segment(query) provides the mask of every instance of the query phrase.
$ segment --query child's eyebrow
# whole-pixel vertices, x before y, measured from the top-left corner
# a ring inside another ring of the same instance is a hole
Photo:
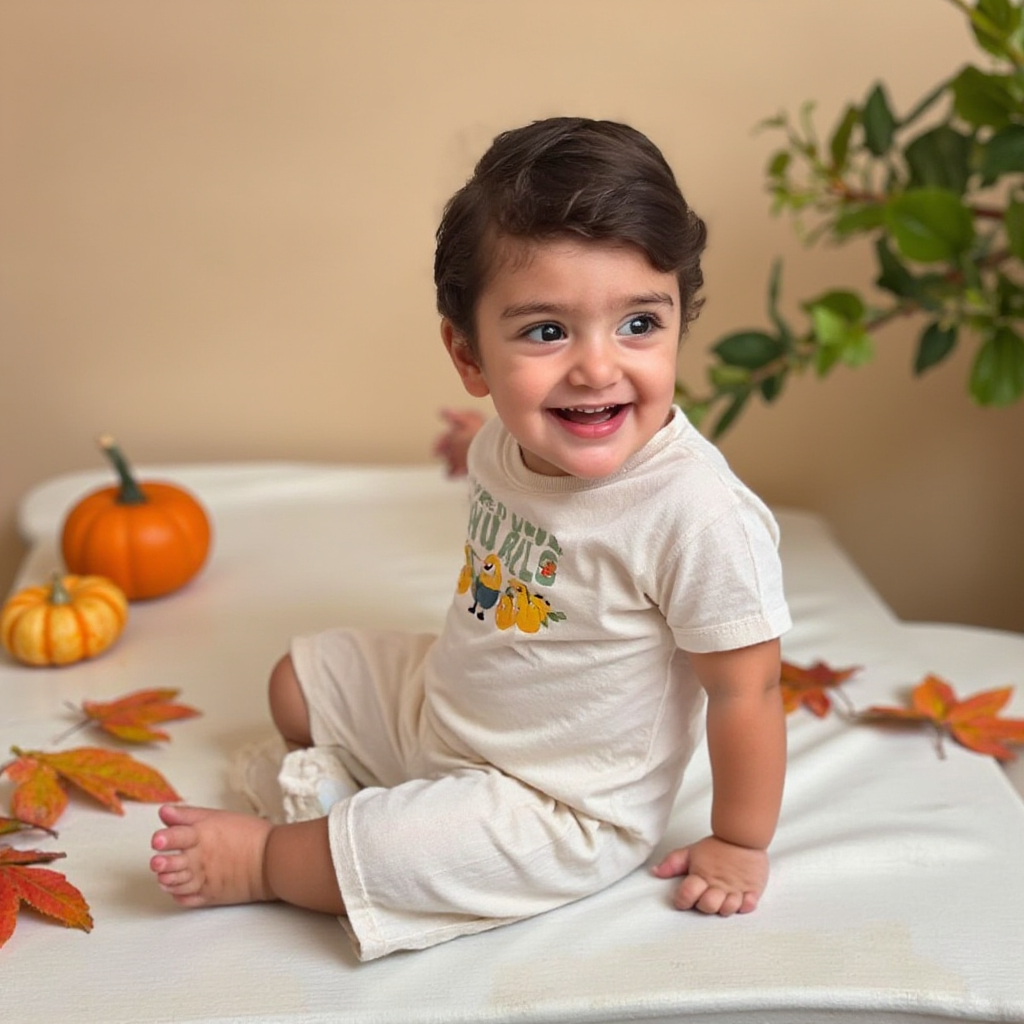
[[[514,304],[504,308],[499,315],[501,319],[515,319],[520,317],[541,315],[552,316],[562,316],[572,312],[572,307],[563,304],[539,301]],[[629,308],[647,306],[666,306],[671,309],[676,304],[670,293],[660,292],[650,292],[625,297],[617,304],[623,308]]]

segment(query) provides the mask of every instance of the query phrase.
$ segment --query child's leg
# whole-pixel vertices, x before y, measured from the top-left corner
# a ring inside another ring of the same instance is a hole
[[[290,749],[312,746],[309,710],[295,671],[291,656],[286,654],[277,663],[272,671],[269,682],[269,703],[272,718],[279,732]]]
[[[160,809],[160,818],[167,827],[154,833],[151,846],[158,852],[149,863],[161,886],[182,906],[196,907],[279,900],[310,909],[338,915],[345,912],[331,857],[326,818],[277,826],[255,816],[211,809],[166,805]]]
[[[157,852],[149,864],[162,887],[181,905],[192,907],[241,903],[280,899],[305,907],[337,914],[344,911],[330,856],[326,820],[276,826],[264,818],[213,809],[166,805],[159,812],[165,827],[154,832],[151,845]],[[269,679],[269,701],[272,718],[286,743],[292,750],[312,745],[308,708],[289,654],[277,662]]]
[[[407,749],[419,754],[415,724],[419,702],[414,696],[399,700],[404,681],[422,661],[431,638],[420,635],[389,633],[375,639],[343,629],[300,640],[292,646],[304,677],[301,686],[292,654],[284,657],[274,666],[269,683],[269,702],[273,721],[288,747],[316,749],[313,736],[327,748],[350,752],[342,766],[364,785],[395,785],[408,777]],[[332,859],[325,817],[279,825],[264,818],[218,810],[168,805],[159,810],[164,827],[153,833],[151,867],[159,882],[181,905],[193,907],[276,899],[335,914],[345,913]],[[374,672],[364,648],[375,644],[386,654],[384,668]],[[318,812],[323,803],[320,785],[314,791]],[[403,708],[413,716],[410,724],[398,718]],[[326,783],[338,781],[328,773]]]

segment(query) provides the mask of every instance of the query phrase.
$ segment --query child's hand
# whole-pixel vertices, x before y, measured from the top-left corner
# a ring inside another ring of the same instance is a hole
[[[448,475],[454,477],[465,475],[467,471],[467,456],[469,445],[473,437],[484,423],[484,417],[475,410],[457,410],[443,409],[440,414],[448,427],[435,443],[433,453],[443,459]]]
[[[671,852],[651,870],[659,879],[686,875],[676,890],[673,903],[680,910],[695,909],[703,913],[729,916],[734,913],[749,913],[755,909],[768,881],[768,857],[767,852],[734,845],[714,836],[709,836],[694,844]]]

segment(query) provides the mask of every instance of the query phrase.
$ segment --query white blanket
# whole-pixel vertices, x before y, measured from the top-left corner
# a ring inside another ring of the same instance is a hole
[[[849,724],[834,715],[820,721],[802,709],[790,716],[790,769],[768,892],[756,914],[723,920],[671,909],[670,886],[641,870],[605,892],[537,919],[430,949],[359,965],[334,919],[275,904],[184,912],[159,891],[146,868],[156,808],[130,803],[122,819],[76,797],[59,823],[59,839],[16,837],[14,844],[67,852],[56,865],[90,900],[96,927],[91,934],[65,930],[25,911],[0,957],[0,1017],[24,1024],[94,1022],[348,1021],[369,1024],[652,1021],[723,1024],[840,1021],[1024,1020],[1024,803],[996,762],[949,743],[941,760],[927,732]],[[215,553],[202,575],[177,595],[133,606],[129,626],[116,647],[96,660],[57,670],[29,669],[0,659],[0,747],[47,748],[72,719],[64,702],[112,698],[142,687],[177,686],[204,717],[171,725],[171,744],[133,752],[162,771],[190,803],[238,807],[225,785],[230,752],[267,732],[265,676],[292,636],[342,622],[438,628],[460,563],[465,514],[464,490],[431,468],[389,469],[261,464],[166,468],[161,475],[192,487],[216,521]],[[963,694],[1008,683],[1018,687],[1010,714],[1024,715],[1024,637],[956,627],[899,623],[850,564],[819,519],[781,509],[784,566],[795,626],[783,645],[787,659],[863,667],[844,688],[856,706],[897,702],[930,671],[946,678]],[[22,503],[21,528],[32,544],[18,583],[44,582],[59,563],[54,539],[67,506],[104,476],[78,473],[41,486]],[[664,846],[682,844],[707,829],[710,775],[703,752],[688,772]],[[0,814],[7,809],[10,784],[0,781]],[[98,742],[81,735],[63,746]]]

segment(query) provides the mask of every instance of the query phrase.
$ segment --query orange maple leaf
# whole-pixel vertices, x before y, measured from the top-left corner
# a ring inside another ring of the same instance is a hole
[[[992,756],[1002,761],[1014,760],[1016,756],[1006,744],[1024,744],[1024,719],[1000,718],[999,714],[1008,702],[1013,691],[1011,686],[977,693],[961,701],[948,683],[934,675],[929,675],[912,690],[910,708],[872,706],[862,713],[863,719],[931,723],[937,731],[939,755],[943,756],[941,737],[947,733],[962,745],[976,752]]]
[[[787,714],[803,705],[819,717],[824,717],[831,708],[831,701],[827,691],[832,689],[837,696],[842,692],[836,688],[859,670],[857,666],[840,669],[834,669],[820,659],[808,668],[803,668],[787,661],[782,661],[781,688],[784,708]]]
[[[38,830],[47,832],[56,837],[57,833],[51,829],[43,827],[31,822],[22,821],[16,818],[11,818],[0,815],[0,835],[6,835],[23,831],[32,830]]]
[[[112,811],[123,815],[123,807],[119,795],[142,802],[178,801],[180,797],[158,771],[136,760],[126,753],[86,747],[53,753],[10,748],[17,758],[2,769],[17,784],[12,796],[11,810],[18,819],[44,827],[53,826],[69,802],[65,783],[70,783],[93,797]]]
[[[132,743],[146,743],[170,739],[165,731],[153,728],[155,724],[199,716],[201,712],[187,705],[174,703],[173,699],[181,692],[177,689],[163,688],[136,691],[125,696],[111,701],[83,701],[81,708],[86,717],[84,724],[93,723],[110,734],[124,741]]]
[[[0,948],[4,945],[15,929],[19,910],[22,903],[64,925],[88,932],[94,927],[88,904],[80,891],[66,880],[65,876],[53,870],[34,866],[64,857],[64,853],[16,850],[0,843]]]

